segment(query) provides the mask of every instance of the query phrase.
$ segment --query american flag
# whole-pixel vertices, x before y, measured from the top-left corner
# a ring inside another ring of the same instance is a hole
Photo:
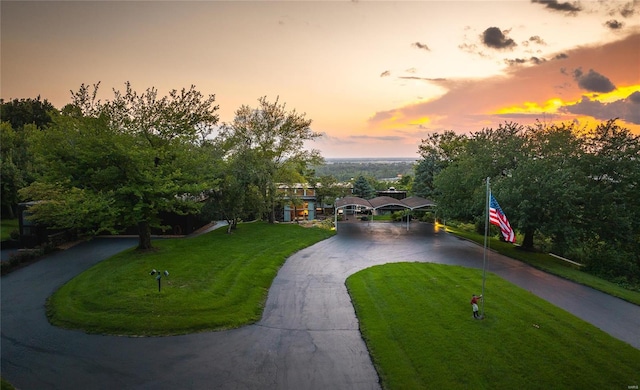
[[[499,227],[503,236],[507,242],[515,243],[515,234],[508,221],[506,216],[499,205],[491,193],[490,197],[489,216],[490,223],[495,225]]]

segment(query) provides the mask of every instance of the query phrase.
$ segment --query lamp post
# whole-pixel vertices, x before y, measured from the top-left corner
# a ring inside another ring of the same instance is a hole
[[[156,269],[153,269],[150,273],[152,276],[157,274],[156,279],[158,282],[158,290],[160,293],[161,289],[161,282],[162,276],[163,274],[168,277],[169,275],[169,273],[166,269],[164,272],[156,271]]]
[[[338,229],[338,208],[337,203],[339,199],[340,198],[336,198],[334,202],[334,223],[336,231],[337,233]]]

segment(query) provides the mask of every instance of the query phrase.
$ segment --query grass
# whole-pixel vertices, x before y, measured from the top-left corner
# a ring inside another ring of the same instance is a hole
[[[67,283],[52,295],[47,304],[47,315],[53,325],[83,330],[90,333],[129,335],[169,335],[236,328],[259,320],[269,288],[277,272],[288,256],[301,249],[333,235],[331,230],[316,228],[306,228],[292,224],[279,224],[254,223],[240,225],[232,235],[226,234],[225,229],[219,229],[198,237],[154,241],[155,251],[142,253],[132,249],[101,262]],[[161,292],[155,277],[149,274],[152,269],[169,270],[169,277],[163,276]]]
[[[501,254],[526,263],[534,267],[544,271],[593,288],[635,304],[640,306],[640,292],[627,289],[614,283],[582,271],[578,267],[545,253],[532,252],[520,250],[517,246],[499,240],[495,238],[490,238],[490,248]],[[482,245],[484,245],[484,236],[475,232],[471,232],[458,228],[447,226],[446,230],[451,233]]]
[[[377,222],[391,222],[392,220],[392,214],[390,213],[384,213],[386,214],[378,215],[374,215],[373,217],[369,216],[369,219],[374,221]]]
[[[492,274],[487,274],[485,307],[486,318],[481,321],[473,319],[469,303],[472,293],[480,293],[482,274],[480,270],[426,263],[399,263],[372,267],[348,277],[347,284],[359,320],[362,333],[385,389],[507,389],[596,388],[625,389],[640,385],[640,351],[566,312]]]
[[[0,240],[4,241],[10,239],[11,232],[15,230],[17,231],[19,228],[19,223],[18,219],[3,219],[1,220],[0,221]]]
[[[0,390],[14,390],[15,388],[7,381],[3,378],[0,378]]]

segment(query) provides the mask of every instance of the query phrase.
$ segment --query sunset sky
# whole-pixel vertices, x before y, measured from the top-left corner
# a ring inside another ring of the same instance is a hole
[[[319,149],[324,157],[417,157],[418,145],[428,134],[448,130],[465,133],[513,121],[525,125],[535,122],[575,121],[588,126],[619,116],[620,124],[640,135],[640,1],[421,1],[417,2],[365,1],[118,1],[1,1],[1,95],[3,99],[43,97],[59,108],[70,102],[70,90],[100,81],[101,99],[113,98],[112,88],[122,90],[128,80],[138,92],[153,86],[162,94],[194,84],[203,94],[216,94],[221,122],[231,122],[240,105],[256,107],[261,96],[280,101],[313,121],[311,129],[324,135],[308,147]]]

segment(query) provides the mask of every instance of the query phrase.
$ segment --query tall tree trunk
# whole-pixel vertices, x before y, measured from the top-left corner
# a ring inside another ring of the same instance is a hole
[[[268,218],[268,222],[271,224],[275,223],[275,201],[272,199],[269,200]]]
[[[525,229],[525,232],[523,241],[522,248],[526,250],[533,250],[534,245],[533,241],[534,235],[534,230],[532,229]]]
[[[297,214],[297,207],[294,202],[294,219],[296,223],[298,223]]]
[[[17,217],[17,213],[15,210],[17,209],[17,205],[12,204],[7,207],[8,212],[7,219],[16,219]]]
[[[138,223],[139,242],[137,250],[144,250],[151,249],[151,234],[150,227],[148,222],[144,221]]]

